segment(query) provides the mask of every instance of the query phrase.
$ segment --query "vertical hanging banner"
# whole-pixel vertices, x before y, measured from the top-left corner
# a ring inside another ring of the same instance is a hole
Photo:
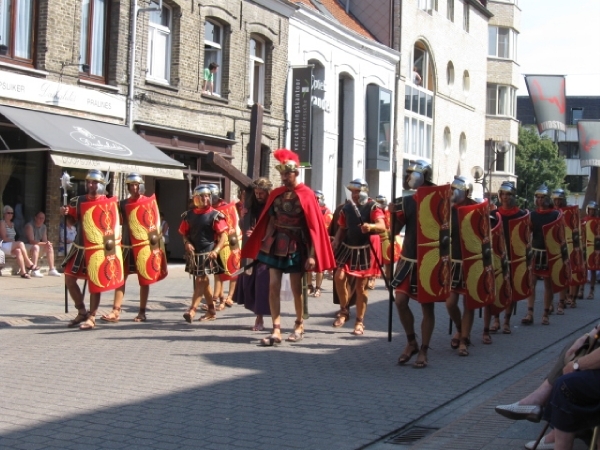
[[[566,98],[565,77],[562,75],[525,75],[525,80],[530,97],[533,104],[534,111],[539,133],[548,130],[558,130],[566,133]]]
[[[580,161],[581,167],[593,166],[600,167],[600,120],[579,120],[577,125],[578,127],[579,145],[580,149]]]
[[[311,161],[311,132],[312,110],[311,106],[312,90],[312,66],[292,67],[292,101],[291,124],[291,150],[297,153],[300,161],[302,165],[310,165]]]

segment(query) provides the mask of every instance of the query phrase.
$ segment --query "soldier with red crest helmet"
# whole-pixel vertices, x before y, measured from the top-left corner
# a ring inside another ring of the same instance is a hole
[[[379,274],[378,265],[372,258],[381,258],[380,253],[381,248],[378,234],[385,231],[384,213],[377,205],[375,201],[368,197],[368,183],[362,179],[354,179],[345,187],[351,192],[352,200],[347,202],[341,210],[338,221],[339,226],[332,244],[335,253],[337,268],[334,274],[334,285],[340,301],[340,310],[333,324],[336,328],[343,326],[349,318],[349,295],[347,281],[349,276],[355,278],[356,300],[356,320],[353,335],[364,335],[364,317],[366,312],[368,298],[366,290],[368,279]],[[372,236],[376,236],[376,244],[371,241]],[[377,253],[373,254],[372,249]]]
[[[68,327],[72,328],[78,325],[80,330],[90,330],[95,328],[95,316],[99,307],[101,290],[92,289],[92,281],[90,281],[90,309],[86,311],[83,294],[77,283],[77,279],[97,280],[99,284],[114,289],[123,283],[123,265],[118,253],[120,253],[120,239],[116,214],[116,199],[110,200],[104,195],[107,182],[103,173],[96,169],[90,169],[86,176],[86,194],[70,199],[70,206],[64,206],[59,209],[62,214],[71,216],[77,223],[77,237],[69,253],[61,265],[64,269],[66,286],[78,312],[77,316],[69,322]],[[86,267],[87,259],[86,248],[103,251],[107,257],[103,259],[107,262],[103,267],[110,265],[110,270],[106,271],[113,278],[107,281],[104,275],[100,283],[100,265],[96,263],[90,268]],[[90,229],[103,241],[91,248],[85,235]],[[97,224],[94,219],[95,206],[101,206],[104,216],[101,224]],[[110,223],[107,229],[106,223]]]
[[[154,196],[148,197],[144,195],[145,185],[143,178],[137,173],[130,173],[124,178],[130,197],[119,202],[119,210],[122,227],[122,244],[125,282],[115,292],[112,311],[108,314],[102,315],[100,319],[106,322],[115,323],[119,321],[125,290],[125,284],[129,274],[137,274],[148,282],[140,282],[140,302],[138,315],[134,318],[134,322],[146,322],[146,308],[149,295],[149,285],[166,277],[166,256],[164,248],[160,248],[160,230],[157,225],[160,219]],[[131,234],[130,220],[135,224],[135,236],[141,234],[134,250]],[[149,262],[151,267],[155,266],[157,273],[148,274],[147,266]],[[145,218],[141,221],[137,218],[138,213]],[[144,251],[140,251],[143,247]]]
[[[179,233],[183,236],[184,246],[187,261],[185,271],[189,273],[195,277],[194,289],[191,306],[183,316],[187,323],[191,323],[203,295],[208,305],[206,314],[200,317],[199,321],[211,321],[216,319],[216,309],[208,275],[218,273],[223,270],[218,259],[219,253],[228,240],[228,226],[224,215],[210,206],[212,195],[209,185],[201,184],[194,189],[193,194],[194,208],[187,211],[182,215],[182,221],[179,228]]]
[[[461,318],[461,311],[458,305],[459,296],[462,294],[464,299],[466,293],[465,278],[463,271],[463,257],[461,247],[461,238],[467,239],[471,236],[461,236],[461,230],[459,219],[458,211],[460,207],[478,204],[471,197],[473,189],[473,185],[469,178],[465,176],[455,176],[451,186],[453,192],[452,199],[451,247],[452,263],[452,290],[450,295],[446,302],[446,306],[448,313],[456,328],[456,332],[451,340],[451,347],[458,350],[459,356],[468,356],[469,354],[467,347],[470,345],[470,333],[472,328],[474,317],[474,310],[467,307],[466,300],[463,301],[463,310]],[[489,221],[489,215],[485,218]]]
[[[506,244],[506,249],[509,262],[516,260],[516,255],[511,254],[510,239],[510,225],[511,221],[519,219],[527,215],[526,211],[518,207],[516,201],[516,189],[513,183],[509,181],[502,182],[498,191],[498,197],[500,204],[497,209],[491,213],[495,216],[494,221],[498,220],[502,221],[504,236],[504,241]],[[489,332],[497,332],[500,328],[500,319],[499,314],[495,315],[493,325],[491,325],[492,312],[490,306],[484,307],[484,319],[483,344],[489,344],[493,343]],[[502,327],[502,334],[511,334],[510,320],[512,314],[513,302],[513,298],[506,298],[502,300],[505,305],[504,312],[504,321]],[[524,278],[530,278],[529,266],[527,266]],[[508,292],[514,292],[513,280],[510,281],[513,288]]]
[[[272,154],[279,162],[275,168],[280,172],[283,185],[271,192],[264,210],[252,234],[242,250],[242,258],[257,259],[270,267],[270,277],[269,300],[273,324],[273,333],[268,337],[260,341],[263,346],[270,346],[281,343],[280,287],[283,273],[289,273],[294,300],[296,319],[293,333],[286,339],[290,342],[299,342],[304,336],[303,316],[302,279],[306,271],[324,271],[334,267],[335,263],[328,234],[313,191],[298,180],[300,162],[297,154],[287,149],[279,149]]]
[[[325,199],[324,193],[320,190],[315,190],[315,197],[319,205],[320,210],[323,216],[323,220],[326,228],[329,232],[333,217],[332,211],[326,206]],[[308,285],[308,295],[315,297],[320,297],[321,293],[321,289],[322,283],[324,276],[324,272],[317,272],[315,278],[315,286],[312,285],[312,279]],[[311,277],[310,272],[307,276]]]
[[[449,235],[450,197],[450,186],[436,187],[432,182],[432,166],[424,160],[417,160],[409,164],[406,170],[403,187],[418,192],[395,200],[393,207],[398,219],[398,230],[406,225],[401,257],[396,269],[392,285],[396,290],[395,302],[408,342],[402,354],[398,360],[398,364],[406,364],[415,354],[419,354],[413,367],[422,369],[428,365],[427,353],[435,324],[434,302],[446,300],[450,287],[450,260],[449,255],[442,257],[442,253],[449,252]],[[437,252],[439,256],[427,253],[427,271],[423,272],[423,267],[417,268],[419,249],[419,226],[427,222],[427,231],[434,229],[439,242],[433,253]],[[417,300],[421,305],[423,316],[421,325],[422,345],[418,346],[414,325],[414,317],[408,304],[411,298]],[[431,190],[437,192],[435,209],[443,214],[434,216],[430,207],[426,213],[424,203],[433,203]],[[436,283],[434,295],[430,297],[431,286]],[[444,248],[442,248],[440,234],[444,237]],[[423,205],[423,219],[418,216]]]
[[[555,221],[560,218],[561,212],[554,208],[549,189],[545,184],[541,184],[535,192],[535,202],[536,210],[531,213],[532,235],[533,265],[532,269],[533,279],[533,288],[532,293],[528,300],[528,311],[525,317],[520,322],[526,325],[533,323],[533,316],[535,297],[535,285],[538,278],[542,278],[544,283],[544,311],[541,322],[543,326],[549,324],[549,314],[553,299],[553,295],[551,275],[543,227]]]
[[[588,240],[592,242],[594,241],[594,236],[587,237],[587,227],[586,225],[590,219],[597,219],[599,216],[599,209],[598,204],[594,201],[590,201],[586,207],[586,216],[582,220],[581,226],[583,237],[582,242],[584,242],[583,248],[584,250],[584,258],[586,261],[588,257],[587,252],[587,242]],[[586,298],[590,300],[594,298],[594,289],[596,282],[596,269],[592,270],[588,270],[590,286],[590,290],[588,295]],[[580,293],[579,298],[583,298],[584,294],[583,284],[580,288]]]

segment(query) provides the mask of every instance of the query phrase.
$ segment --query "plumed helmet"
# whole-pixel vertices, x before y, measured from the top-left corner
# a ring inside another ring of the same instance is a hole
[[[87,174],[85,178],[86,180],[97,181],[98,183],[105,184],[105,177],[102,171],[95,169],[90,169]]]
[[[197,185],[193,192],[193,196],[204,195],[206,194],[210,195],[212,194],[209,185],[205,184]]]
[[[386,207],[388,203],[387,198],[386,196],[382,195],[378,195],[375,200],[378,205],[384,207]]]
[[[562,189],[556,189],[552,191],[551,196],[551,197],[553,200],[558,199],[565,199],[566,201],[566,194],[564,190]]]
[[[452,199],[453,203],[459,204],[465,201],[465,199],[470,197],[472,193],[473,189],[473,183],[467,176],[461,175],[459,176],[455,176],[451,186],[453,193]]]
[[[500,186],[498,192],[498,196],[502,193],[507,193],[512,195],[515,196],[517,192],[515,187],[513,183],[509,181],[503,181]]]
[[[358,190],[362,192],[368,192],[369,189],[368,184],[365,179],[357,178],[351,181],[350,181],[346,187],[349,190]]]
[[[427,182],[432,182],[432,178],[433,170],[431,164],[423,160],[410,161],[406,171],[406,177],[403,186],[406,189],[416,189],[422,186]]]
[[[145,184],[143,179],[140,174],[136,173],[131,173],[126,176],[125,180],[125,184],[129,185],[130,184],[135,184],[135,183],[139,184],[139,193],[143,195],[145,192]]]
[[[297,154],[290,150],[286,149],[279,149],[273,152],[273,156],[281,163],[274,167],[281,173],[292,172],[297,172],[300,165],[299,158]]]

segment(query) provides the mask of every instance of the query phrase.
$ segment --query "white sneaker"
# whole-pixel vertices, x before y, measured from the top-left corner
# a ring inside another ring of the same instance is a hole
[[[49,269],[48,276],[60,277],[62,275],[54,268],[50,270]]]
[[[31,276],[31,277],[38,278],[42,278],[43,276],[39,270],[34,270],[36,271],[32,271]]]

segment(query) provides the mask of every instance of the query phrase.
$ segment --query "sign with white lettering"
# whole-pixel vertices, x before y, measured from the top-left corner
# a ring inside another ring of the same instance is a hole
[[[297,153],[302,164],[311,163],[311,125],[312,117],[311,113],[312,93],[312,66],[298,67],[292,69],[292,98],[291,129],[291,149]]]
[[[317,79],[312,75],[312,94],[311,101],[313,106],[321,109],[326,112],[330,112],[330,106],[329,102],[325,97],[326,89],[326,85],[324,81]]]
[[[0,97],[46,105],[55,106],[124,119],[126,114],[126,104],[124,96],[100,92],[96,90],[83,88],[77,86],[58,83],[44,79],[0,70]]]

